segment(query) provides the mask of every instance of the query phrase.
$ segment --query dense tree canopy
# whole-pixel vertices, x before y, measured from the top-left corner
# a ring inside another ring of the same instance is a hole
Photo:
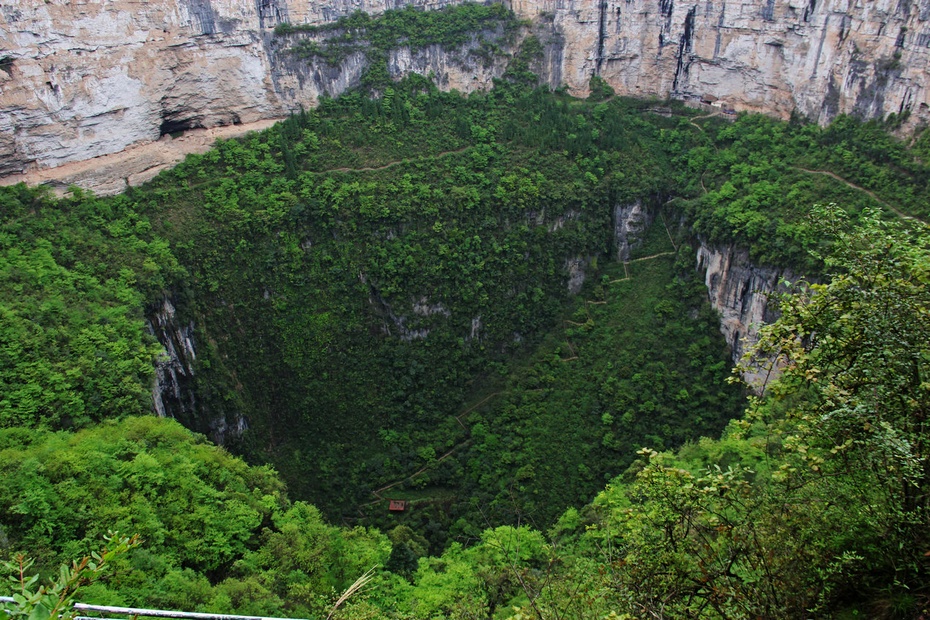
[[[347,587],[376,565],[365,586],[336,612],[345,618],[505,617],[797,617],[842,612],[910,618],[926,608],[927,490],[928,236],[921,222],[927,203],[926,135],[907,146],[884,133],[880,123],[841,118],[827,128],[748,115],[729,120],[666,102],[622,100],[596,78],[587,102],[535,87],[541,42],[527,35],[495,90],[463,97],[416,76],[396,83],[375,71],[360,90],[295,115],[266,132],[223,143],[122,196],[102,199],[76,190],[62,200],[26,187],[0,188],[0,556],[28,550],[41,573],[96,549],[107,529],[139,533],[145,544],[115,561],[118,571],[85,591],[90,600],[229,612],[324,617]],[[782,318],[765,331],[755,362],[776,364],[781,374],[737,421],[745,393],[724,380],[730,364],[693,257],[698,244],[742,244],[756,261],[814,275],[779,300]],[[397,45],[421,45],[437,31],[451,47],[483,37],[487,52],[521,26],[497,5],[347,18],[326,30],[279,33],[318,61],[372,41],[378,55]],[[228,446],[252,466],[169,421],[147,416],[154,364],[163,354],[145,320],[168,298],[197,343],[188,423],[203,431],[227,414],[247,421],[246,433]],[[621,261],[619,212],[640,207],[647,221]],[[389,497],[408,501],[404,515],[386,512]]]
[[[316,508],[286,500],[280,483],[268,468],[251,468],[167,420],[134,418],[74,434],[16,428],[0,431],[5,537],[43,554],[46,563],[93,548],[104,522],[136,530],[146,539],[113,578],[87,589],[86,596],[99,601],[310,616],[330,610],[338,594],[370,566],[381,566],[364,590],[338,609],[338,618],[399,617],[601,618],[610,615],[723,618],[824,616],[837,612],[874,617],[913,617],[927,607],[927,522],[926,433],[921,426],[928,400],[930,247],[923,226],[907,229],[871,215],[858,227],[833,206],[815,212],[820,232],[835,239],[831,253],[823,257],[829,280],[781,295],[781,317],[765,330],[752,363],[775,363],[781,374],[720,439],[703,439],[670,453],[643,448],[636,463],[582,510],[568,509],[546,535],[526,527],[492,527],[466,548],[456,542],[437,557],[426,557],[428,541],[403,525],[385,535],[361,528],[341,529],[324,524]]]

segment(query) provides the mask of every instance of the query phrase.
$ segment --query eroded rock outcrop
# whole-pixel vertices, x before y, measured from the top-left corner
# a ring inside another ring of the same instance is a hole
[[[363,54],[352,55],[334,68],[286,54],[287,38],[274,36],[273,29],[278,23],[320,24],[360,10],[374,14],[409,4],[433,10],[459,0],[327,0],[153,0],[140,5],[119,0],[20,0],[0,6],[0,176],[86,160],[189,129],[243,124],[282,117],[298,106],[313,106],[321,94],[336,94],[357,83],[364,66]],[[543,45],[543,57],[535,68],[551,86],[565,85],[582,95],[592,74],[600,75],[622,95],[674,96],[717,106],[717,110],[752,110],[786,116],[795,110],[823,122],[842,112],[869,118],[908,112],[911,124],[930,122],[928,71],[930,53],[930,0],[903,2],[896,0],[790,0],[784,3],[762,0],[511,0],[512,8],[521,18],[531,18]],[[467,91],[488,86],[504,65],[497,61],[486,66],[458,53],[432,48],[415,52],[400,48],[391,55],[389,67],[395,77],[411,71],[434,74],[442,87]],[[93,188],[93,174],[77,181]],[[127,179],[140,171],[126,170],[119,173]]]
[[[641,245],[645,231],[653,223],[654,213],[643,205],[640,200],[631,203],[614,206],[614,238],[617,260],[623,262],[629,261],[632,250]]]
[[[189,428],[206,434],[216,443],[221,445],[241,436],[248,426],[244,417],[236,413],[228,414],[221,412],[211,411],[198,401],[195,380],[196,343],[194,322],[181,320],[171,299],[165,296],[158,305],[151,309],[146,320],[148,330],[165,350],[155,365],[156,377],[152,392],[153,408],[158,416],[176,418]]]
[[[153,389],[153,404],[156,414],[162,417],[185,417],[194,414],[196,406],[196,400],[191,389],[193,380],[196,355],[194,344],[194,327],[192,323],[182,324],[178,321],[175,308],[170,299],[164,298],[147,321],[147,328],[165,349],[164,355],[155,363],[156,379]]]
[[[0,173],[20,171],[33,164],[46,167],[120,151],[133,144],[155,140],[161,135],[197,127],[237,124],[282,114],[281,102],[270,94],[270,73],[255,5],[237,1],[185,0],[151,2],[143,4],[102,1],[74,2],[27,0],[2,7],[1,40],[6,66],[0,77],[0,122],[5,138],[0,147]]]
[[[331,21],[359,9],[375,14],[395,6],[364,1],[317,3],[296,0],[154,0],[143,5],[109,0],[89,0],[82,2],[25,0],[0,7],[0,146],[0,176],[53,167],[123,151],[133,145],[151,143],[163,136],[197,128],[250,124],[265,119],[279,119],[300,106],[314,106],[321,95],[336,95],[357,84],[364,67],[364,54],[354,54],[334,68],[288,54],[288,37],[275,37],[272,29],[281,22],[316,23]],[[396,77],[411,71],[436,74],[441,86],[466,90],[489,87],[493,72],[501,73],[503,62],[485,68],[475,63],[462,63],[462,58],[432,48],[415,53],[401,49],[392,55],[391,70]],[[109,180],[96,184],[92,174],[76,179],[79,184],[108,193],[123,188]],[[119,173],[125,178],[139,172],[128,166]],[[440,8],[445,2],[417,3],[427,8]]]
[[[777,315],[769,301],[769,295],[779,289],[783,281],[793,282],[799,279],[791,270],[757,266],[750,261],[748,251],[730,246],[720,248],[708,246],[702,243],[697,251],[697,268],[705,271],[705,280],[711,305],[720,315],[720,328],[730,348],[733,362],[738,362],[747,351],[757,342],[760,327],[775,320]],[[758,386],[769,376],[766,371],[745,372],[743,377],[750,386]]]
[[[770,0],[598,0],[513,0],[514,10],[521,15],[543,15],[565,40],[561,79],[577,92],[584,89],[591,74],[600,75],[621,94],[669,96],[711,103],[719,108],[773,113],[786,118],[794,110],[823,123],[843,112],[870,118],[909,111],[911,122],[926,122],[930,117],[927,67],[930,60],[930,1],[902,2],[895,0],[789,0],[780,4]]]

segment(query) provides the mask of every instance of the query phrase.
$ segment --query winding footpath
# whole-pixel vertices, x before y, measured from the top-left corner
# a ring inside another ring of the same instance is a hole
[[[865,193],[874,200],[888,209],[904,220],[910,220],[928,225],[925,221],[915,216],[907,215],[889,203],[877,196],[873,191],[855,184],[840,176],[830,171],[824,170],[811,169],[795,166],[794,169],[810,174],[817,174],[827,176],[835,180],[844,184],[850,188]]]
[[[217,140],[239,137],[251,132],[265,130],[284,118],[274,118],[236,125],[220,126],[207,129],[193,129],[176,138],[166,136],[157,141],[129,146],[122,151],[85,160],[67,163],[57,167],[36,169],[0,178],[0,186],[8,186],[23,182],[30,186],[49,185],[57,195],[63,195],[72,184],[100,195],[116,194],[149,181],[162,171],[177,164],[190,154],[204,153],[211,149]]]
[[[363,167],[357,168],[343,167],[312,171],[308,171],[314,174],[324,174],[334,172],[348,173],[359,172],[367,172],[384,170],[399,165],[412,163],[426,159],[433,159],[445,157],[449,155],[461,153],[473,147],[469,145],[460,148],[441,152],[431,155],[425,155],[417,158],[409,159],[404,159],[388,162],[380,166],[374,167]]]

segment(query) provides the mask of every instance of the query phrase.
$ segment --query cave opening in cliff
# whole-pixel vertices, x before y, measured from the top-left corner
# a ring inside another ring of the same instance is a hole
[[[176,118],[170,113],[162,113],[162,122],[159,129],[160,136],[170,135],[175,137],[190,129],[203,128],[202,120],[200,117],[182,118]]]
[[[9,56],[0,57],[0,69],[12,77],[12,71],[14,63],[14,58]]]

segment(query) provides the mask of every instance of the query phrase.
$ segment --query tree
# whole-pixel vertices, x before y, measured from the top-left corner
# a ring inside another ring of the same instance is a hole
[[[856,224],[839,208],[833,205],[814,210],[815,227],[831,250],[821,258],[829,275],[828,283],[799,285],[778,299],[782,316],[762,332],[759,344],[747,364],[761,360],[780,370],[780,376],[751,405],[743,419],[733,422],[719,441],[703,440],[673,454],[642,450],[640,461],[592,502],[585,533],[564,562],[580,591],[588,592],[607,607],[641,617],[783,618],[819,616],[843,610],[884,618],[915,617],[928,610],[926,550],[930,547],[927,410],[930,405],[930,243],[923,227],[888,222],[867,211]],[[569,604],[555,596],[542,602],[551,610]],[[600,560],[597,573],[584,568],[592,556]]]
[[[779,298],[781,318],[763,332],[754,358],[772,360],[781,370],[781,378],[771,387],[768,402],[755,408],[756,416],[784,411],[784,419],[771,425],[787,455],[778,476],[794,487],[819,483],[827,493],[845,480],[860,480],[861,488],[850,510],[860,510],[859,526],[869,530],[870,544],[859,549],[872,580],[901,589],[927,582],[924,552],[930,547],[930,495],[930,428],[930,237],[924,224],[912,220],[906,224],[882,220],[878,212],[866,211],[856,226],[843,209],[830,204],[814,211],[819,235],[832,240],[830,253],[821,257],[829,274],[829,283],[804,286]]]
[[[125,537],[111,531],[105,538],[104,548],[68,565],[62,565],[57,576],[51,578],[47,584],[36,587],[40,575],[27,575],[34,562],[21,553],[12,560],[0,563],[0,570],[6,573],[13,592],[13,602],[0,606],[0,620],[11,620],[23,618],[29,620],[47,620],[51,618],[70,620],[78,613],[72,607],[81,588],[102,578],[108,571],[113,560],[141,543],[139,536]]]

